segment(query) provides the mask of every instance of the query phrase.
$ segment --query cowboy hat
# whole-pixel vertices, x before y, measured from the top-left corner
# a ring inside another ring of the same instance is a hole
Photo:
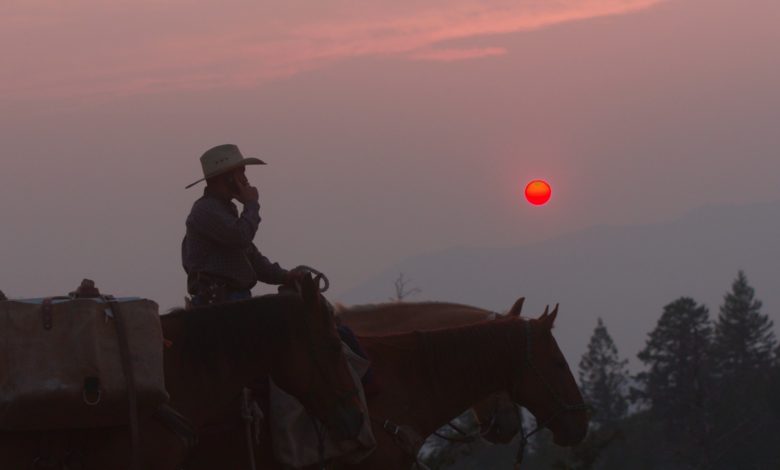
[[[201,165],[203,170],[204,177],[185,187],[187,189],[205,180],[228,172],[239,167],[250,165],[265,165],[266,163],[256,158],[244,158],[237,146],[232,144],[222,144],[214,147],[206,151],[200,158]]]

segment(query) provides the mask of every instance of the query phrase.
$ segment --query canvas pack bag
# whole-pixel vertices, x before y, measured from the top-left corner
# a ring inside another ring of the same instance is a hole
[[[137,416],[149,415],[168,399],[164,383],[163,362],[163,337],[156,303],[147,299],[135,298],[114,298],[100,296],[93,298],[77,298],[73,297],[0,301],[0,430],[25,430],[87,428],[126,425],[130,419],[128,411],[128,371],[134,383]],[[121,337],[125,338],[126,359],[123,364]],[[122,335],[118,334],[117,319],[120,314]]]

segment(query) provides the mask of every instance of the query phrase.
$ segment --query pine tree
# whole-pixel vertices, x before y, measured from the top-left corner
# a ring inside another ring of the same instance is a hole
[[[713,354],[717,383],[713,390],[715,401],[712,416],[713,441],[721,443],[712,453],[716,468],[747,468],[746,463],[775,458],[777,439],[770,441],[763,437],[772,426],[776,416],[773,404],[777,402],[777,398],[773,373],[776,342],[772,329],[772,321],[765,315],[761,313],[762,303],[756,299],[754,290],[749,284],[744,272],[739,271],[730,291],[725,295],[715,327]],[[739,429],[740,433],[734,433],[733,429]]]
[[[645,388],[639,393],[651,406],[650,413],[667,427],[668,439],[689,455],[696,451],[691,446],[705,435],[707,427],[707,415],[706,408],[709,399],[708,392],[711,384],[709,359],[712,331],[708,309],[691,298],[682,297],[664,307],[664,311],[655,328],[650,334],[646,346],[637,356],[649,368],[636,378]],[[696,462],[699,457],[688,456]]]
[[[732,285],[732,290],[725,295],[715,327],[714,345],[713,349],[719,375],[725,379],[732,379],[756,370],[767,370],[773,362],[773,351],[776,346],[776,341],[772,329],[773,323],[766,315],[761,313],[762,302],[755,298],[755,291],[749,284],[744,272],[740,270]]]
[[[581,390],[585,399],[593,407],[593,415],[590,421],[598,426],[613,424],[625,416],[627,409],[627,402],[625,394],[628,381],[628,375],[626,370],[627,360],[621,360],[618,355],[618,351],[601,318],[599,318],[597,325],[590,340],[586,354],[582,358],[579,365],[579,375]]]

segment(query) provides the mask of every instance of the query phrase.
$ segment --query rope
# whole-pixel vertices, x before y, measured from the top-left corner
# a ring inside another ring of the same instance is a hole
[[[329,280],[325,274],[318,270],[309,266],[305,265],[300,265],[293,269],[293,271],[305,271],[310,273],[315,276],[315,282],[319,288],[319,282],[321,279],[324,283],[323,287],[318,291],[321,293],[325,293],[329,289],[330,285]]]

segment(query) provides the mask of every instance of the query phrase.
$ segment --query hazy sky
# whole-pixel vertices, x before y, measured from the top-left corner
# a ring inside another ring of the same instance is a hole
[[[597,224],[634,224],[666,220],[703,204],[780,200],[780,3],[775,0],[448,0],[401,2],[227,0],[220,2],[142,0],[111,2],[92,0],[4,0],[0,5],[0,163],[0,288],[12,297],[64,294],[84,277],[92,277],[107,292],[148,296],[167,308],[180,303],[185,291],[179,252],[185,217],[203,187],[183,188],[200,177],[199,155],[214,144],[235,142],[247,156],[262,156],[270,165],[247,172],[260,189],[263,221],[256,240],[262,252],[286,266],[308,263],[329,273],[336,296],[404,257],[460,245],[517,245]],[[521,200],[524,183],[539,176],[552,182],[554,194],[550,205],[532,209]]]

